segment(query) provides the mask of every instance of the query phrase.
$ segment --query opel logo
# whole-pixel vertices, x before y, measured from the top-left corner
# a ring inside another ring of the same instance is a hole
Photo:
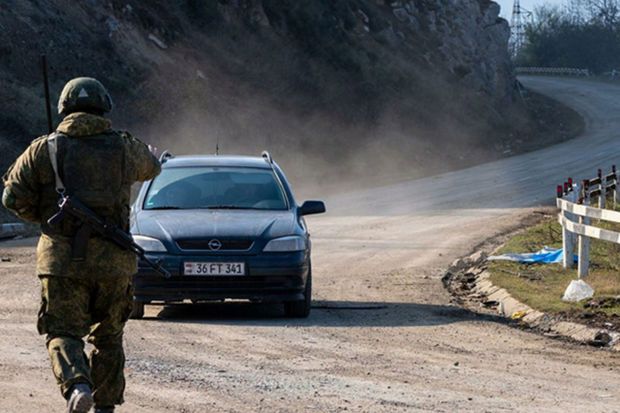
[[[219,240],[215,239],[211,239],[208,244],[209,248],[213,251],[217,251],[221,249],[222,248],[222,244]]]

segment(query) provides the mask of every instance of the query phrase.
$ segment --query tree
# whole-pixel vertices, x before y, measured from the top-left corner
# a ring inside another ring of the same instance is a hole
[[[611,29],[616,29],[620,21],[620,0],[573,0],[573,2],[587,12],[591,21],[596,21],[600,23],[605,27]]]
[[[586,68],[599,73],[613,70],[620,67],[620,0],[572,0],[563,7],[543,7],[536,9],[533,20],[526,28],[527,43],[517,59],[517,65],[533,66]]]

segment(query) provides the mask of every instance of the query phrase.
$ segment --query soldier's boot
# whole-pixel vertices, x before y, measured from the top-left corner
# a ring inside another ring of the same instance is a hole
[[[114,407],[95,407],[94,413],[114,413]]]
[[[68,408],[68,413],[88,413],[93,406],[94,402],[93,396],[90,387],[86,384],[77,384],[72,387],[67,404]]]

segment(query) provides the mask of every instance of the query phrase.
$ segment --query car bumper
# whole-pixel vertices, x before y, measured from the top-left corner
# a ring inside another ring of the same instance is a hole
[[[224,257],[184,256],[148,257],[155,259],[160,258],[163,266],[173,274],[168,280],[140,261],[138,273],[133,277],[134,295],[136,301],[147,302],[179,302],[184,300],[201,301],[232,299],[246,299],[267,302],[303,300],[305,288],[309,272],[309,264],[304,253],[296,254],[280,254],[268,257],[228,256]],[[246,262],[246,274],[242,276],[186,276],[182,274],[183,262]]]

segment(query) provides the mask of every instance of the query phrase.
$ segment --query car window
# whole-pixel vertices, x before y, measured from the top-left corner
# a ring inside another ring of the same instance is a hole
[[[182,167],[180,168],[166,168],[152,181],[145,200],[144,209],[246,209],[283,210],[287,209],[286,199],[278,182],[272,170],[255,168],[215,167]]]

